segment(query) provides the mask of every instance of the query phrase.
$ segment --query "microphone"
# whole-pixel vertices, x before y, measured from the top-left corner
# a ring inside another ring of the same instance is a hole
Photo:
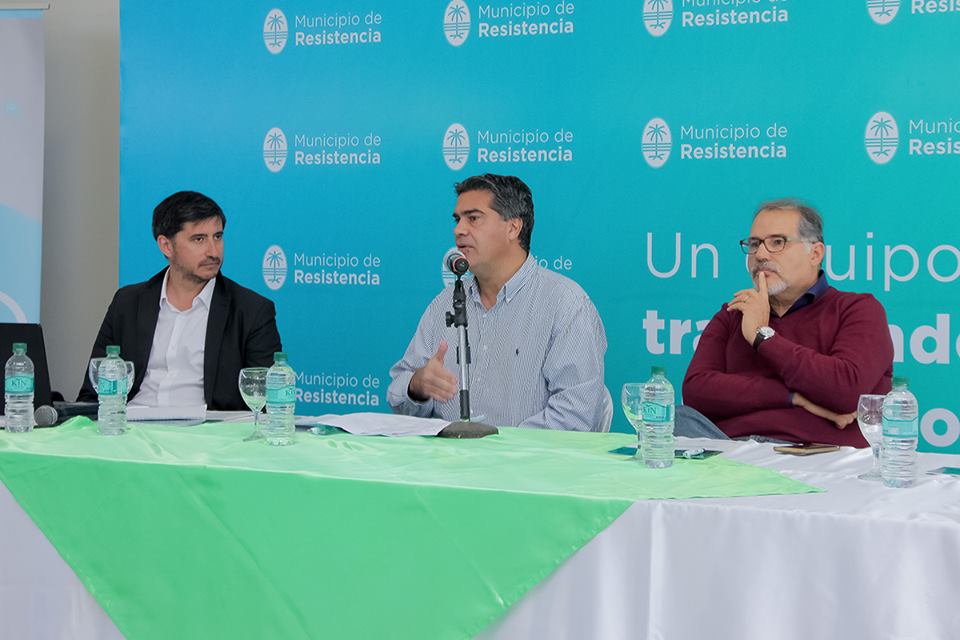
[[[74,416],[85,416],[92,417],[97,415],[98,403],[94,402],[63,402],[55,401],[54,406],[46,405],[42,405],[36,408],[34,414],[34,420],[37,426],[42,427],[54,426]]]
[[[445,265],[447,269],[458,276],[462,276],[468,271],[470,267],[469,263],[465,257],[460,251],[452,250],[446,255]]]
[[[48,427],[57,424],[59,415],[56,409],[48,405],[42,405],[37,407],[34,413],[34,420],[37,427]]]

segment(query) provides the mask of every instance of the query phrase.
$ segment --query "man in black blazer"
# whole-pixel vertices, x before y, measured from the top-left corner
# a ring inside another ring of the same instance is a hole
[[[237,386],[240,368],[272,365],[273,353],[283,350],[275,319],[275,307],[271,301],[220,274],[223,257],[223,229],[227,221],[220,207],[211,199],[197,192],[178,192],[163,200],[153,212],[153,234],[170,265],[146,282],[125,286],[115,293],[97,336],[91,357],[103,357],[107,345],[120,345],[122,358],[134,362],[135,378],[127,399],[139,404],[172,406],[205,403],[210,410],[243,410],[245,406]],[[97,393],[86,376],[77,400],[96,401]]]

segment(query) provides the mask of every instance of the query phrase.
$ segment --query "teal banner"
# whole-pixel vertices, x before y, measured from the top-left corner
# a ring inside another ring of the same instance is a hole
[[[773,197],[801,196],[825,216],[827,277],[839,289],[873,293],[887,308],[898,375],[907,375],[920,402],[922,450],[960,453],[960,409],[950,381],[960,373],[960,319],[952,319],[960,262],[955,216],[960,198],[960,85],[956,80],[960,3],[881,0],[662,0],[594,2],[387,2],[383,0],[199,3],[176,0],[161,4],[135,0],[121,6],[121,283],[142,281],[165,264],[149,233],[152,207],[175,189],[199,189],[219,202],[228,216],[224,273],[276,301],[284,345],[298,374],[298,412],[311,414],[385,410],[389,367],[402,355],[422,312],[444,283],[443,256],[452,245],[453,183],[486,171],[519,175],[533,190],[537,218],[530,248],[541,264],[576,279],[594,300],[609,335],[606,382],[615,399],[623,382],[645,380],[651,363],[662,363],[677,390],[706,321],[749,280],[737,241],[747,235],[755,205]],[[629,431],[629,424],[618,414],[613,429]]]

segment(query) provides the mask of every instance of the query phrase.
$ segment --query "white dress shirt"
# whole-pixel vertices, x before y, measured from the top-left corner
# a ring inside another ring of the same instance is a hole
[[[204,391],[204,355],[206,331],[211,301],[215,285],[216,278],[211,279],[194,299],[191,308],[181,312],[167,301],[168,270],[164,277],[159,303],[160,309],[146,372],[139,391],[130,403],[148,406],[193,406],[205,404]]]

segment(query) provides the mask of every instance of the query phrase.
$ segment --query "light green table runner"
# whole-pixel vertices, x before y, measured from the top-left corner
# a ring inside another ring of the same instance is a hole
[[[122,437],[98,437],[94,423],[81,417],[55,429],[23,434],[0,433],[0,478],[127,638],[417,638],[470,638],[498,618],[529,589],[641,498],[719,497],[812,492],[816,490],[769,470],[715,458],[702,461],[679,461],[669,470],[652,471],[609,451],[634,441],[626,434],[587,434],[503,428],[500,435],[472,441],[434,439],[298,435],[295,447],[272,448],[260,441],[242,442],[251,425],[211,424],[189,428],[138,424]]]

